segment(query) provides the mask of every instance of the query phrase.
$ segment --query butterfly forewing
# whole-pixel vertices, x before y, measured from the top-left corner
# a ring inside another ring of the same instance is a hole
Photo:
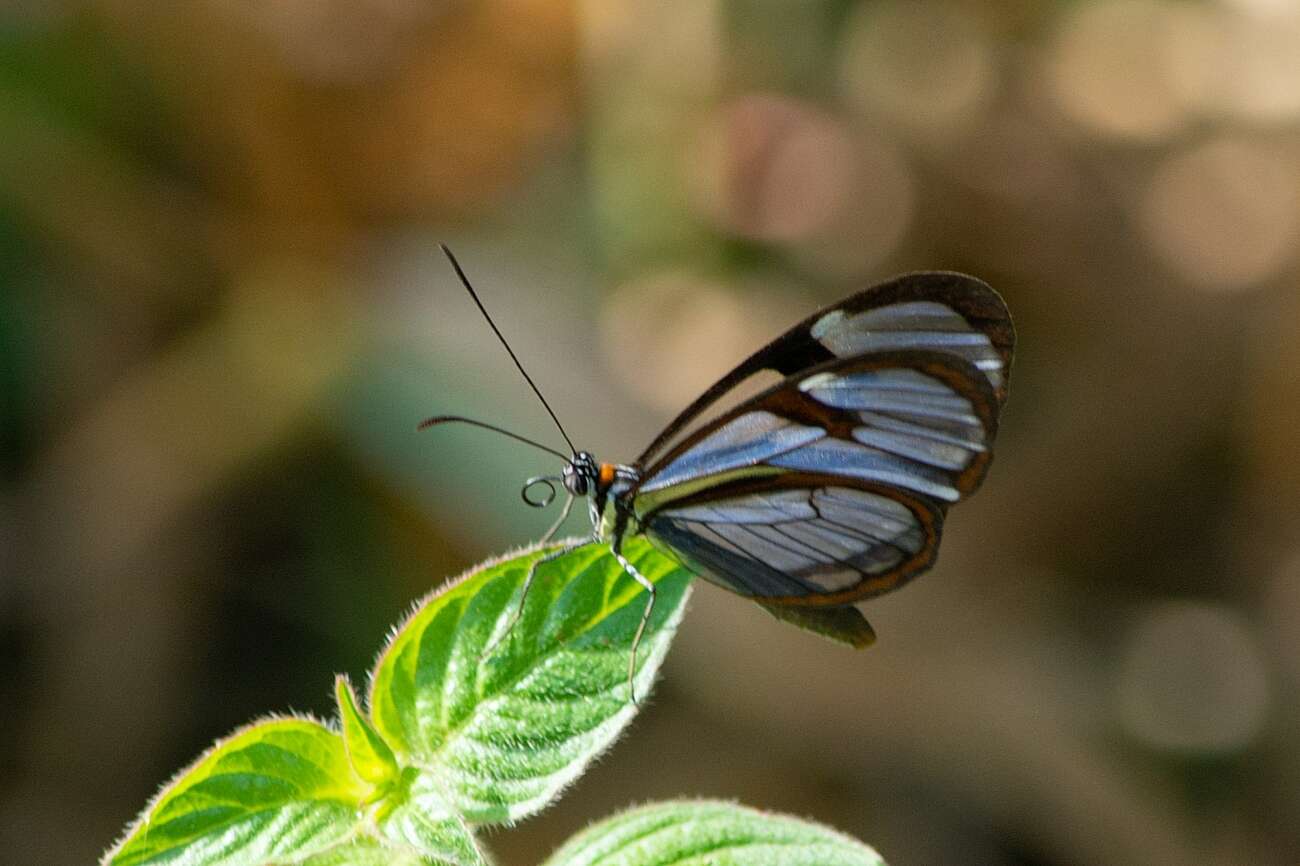
[[[805,319],[733,369],[674,419],[637,460],[638,465],[648,465],[682,433],[703,420],[709,409],[763,370],[791,376],[833,360],[896,349],[929,350],[969,361],[988,381],[1000,403],[1005,400],[1015,337],[1010,318],[1002,299],[982,281],[968,276],[947,272],[925,272],[906,275],[858,293]]]
[[[639,489],[644,493],[651,493],[741,468],[753,466],[824,437],[827,432],[823,427],[800,423],[783,415],[762,408],[740,413],[721,423],[664,465],[660,471],[649,473]]]
[[[730,480],[788,470],[831,473],[901,487],[948,503],[974,490],[986,471],[997,426],[997,399],[990,385],[971,364],[936,352],[879,352],[846,360],[833,360],[789,379],[698,429],[646,470],[635,494],[640,514],[673,499]]]

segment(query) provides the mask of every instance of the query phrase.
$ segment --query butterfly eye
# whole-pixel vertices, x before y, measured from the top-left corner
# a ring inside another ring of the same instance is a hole
[[[589,485],[586,474],[580,471],[572,465],[565,468],[563,478],[563,482],[566,489],[575,496],[583,496],[587,495]]]

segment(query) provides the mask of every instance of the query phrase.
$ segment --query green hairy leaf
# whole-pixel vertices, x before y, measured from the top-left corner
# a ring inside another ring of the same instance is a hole
[[[441,862],[437,860],[424,857],[416,850],[397,848],[369,837],[362,837],[312,856],[301,862],[306,866],[434,866]]]
[[[628,691],[627,668],[632,643],[648,594],[626,574],[604,546],[593,543],[539,568],[518,621],[506,632],[518,612],[519,592],[529,564],[545,552],[539,548],[475,571],[425,601],[389,643],[372,676],[370,704],[374,725],[402,762],[433,774],[456,809],[472,824],[513,821],[542,809],[615,738],[636,712]],[[647,694],[681,616],[691,575],[639,538],[625,545],[624,554],[658,589],[654,614],[639,647],[636,686],[638,697]]]
[[[286,718],[257,723],[216,744],[205,756],[167,785],[118,846],[106,855],[103,862],[117,866],[165,862],[175,864],[258,864],[287,859],[299,859],[334,846],[351,833],[361,820],[360,804],[368,791],[350,769],[342,741],[335,732],[313,720]]]
[[[513,820],[542,808],[608,744],[636,713],[626,682],[631,645],[648,597],[601,545],[588,545],[539,569],[518,619],[520,587],[529,565],[552,548],[536,548],[478,568],[425,599],[392,638],[371,676],[370,717],[362,710],[346,677],[337,678],[338,729],[308,719],[282,718],[257,723],[226,738],[166,786],[103,861],[106,866],[216,866],[432,864],[479,866],[486,861],[471,832],[472,824]],[[641,541],[629,544],[624,553],[657,587],[657,604],[638,651],[637,695],[648,693],[687,599],[690,575]]]
[[[485,858],[478,848],[468,824],[448,803],[431,776],[409,768],[403,775],[403,788],[399,796],[390,797],[379,808],[376,815],[376,828],[381,838],[391,847],[422,852],[429,857],[457,866],[474,866],[485,863]]]
[[[726,802],[704,801],[677,801],[637,808],[599,823],[575,836],[549,859],[544,866],[672,866],[678,864],[708,864],[712,866],[855,866],[884,866],[884,861],[870,846],[825,827],[794,818],[757,811]]]

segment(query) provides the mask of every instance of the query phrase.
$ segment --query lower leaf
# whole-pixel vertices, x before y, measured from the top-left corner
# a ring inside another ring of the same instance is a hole
[[[288,717],[256,723],[219,742],[195,764],[172,780],[146,809],[127,834],[101,861],[106,866],[136,866],[163,862],[185,866],[252,866],[285,859],[297,860],[332,847],[356,832],[363,818],[359,806],[368,789],[352,774],[340,735],[318,722]]]
[[[884,866],[884,860],[869,846],[823,826],[782,815],[766,813],[725,802],[709,801],[674,801],[633,809],[590,827],[570,840],[546,862],[545,866],[665,866],[708,863],[712,866],[869,866]]]

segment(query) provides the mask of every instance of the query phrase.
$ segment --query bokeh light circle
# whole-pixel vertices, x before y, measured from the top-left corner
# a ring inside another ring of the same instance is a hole
[[[1243,748],[1257,736],[1265,720],[1270,699],[1270,685],[1264,660],[1253,629],[1235,610],[1223,605],[1182,600],[1157,604],[1143,612],[1126,643],[1117,685],[1118,713],[1128,734],[1154,747],[1178,751],[1219,752]]]
[[[903,128],[918,132],[939,134],[972,118],[988,103],[996,89],[997,71],[991,39],[979,20],[966,9],[953,3],[918,3],[907,0],[862,4],[847,22],[839,72],[840,89],[847,104],[871,118],[886,119]]]
[[[764,293],[741,293],[722,282],[684,270],[664,270],[633,279],[616,289],[602,308],[599,320],[599,338],[602,355],[618,382],[643,405],[662,412],[677,412],[758,346],[774,336],[771,323],[786,311],[786,305]]]
[[[1239,120],[1258,125],[1289,124],[1300,118],[1300,4],[1290,3],[1274,10],[1253,10],[1201,4],[1184,4],[1173,13],[1160,51],[1177,97],[1193,110],[1216,119]]]
[[[1181,128],[1188,119],[1188,112],[1168,74],[1160,50],[1181,4],[1151,0],[1106,0],[1098,3],[1077,4],[1061,21],[1054,41],[1048,48],[1048,80],[1055,103],[1068,118],[1090,132],[1118,139],[1152,141],[1164,138]]]
[[[1296,153],[1280,147],[1239,138],[1220,138],[1169,158],[1158,169],[1140,201],[1140,224],[1158,256],[1173,270],[1194,285],[1213,290],[1243,289],[1274,276],[1294,255],[1300,236],[1300,172]]]
[[[844,124],[830,114],[797,100],[770,94],[750,94],[724,107],[704,131],[696,156],[693,177],[697,203],[719,225],[734,234],[765,241],[790,242],[806,238],[824,229],[847,203],[859,170],[855,141]]]

